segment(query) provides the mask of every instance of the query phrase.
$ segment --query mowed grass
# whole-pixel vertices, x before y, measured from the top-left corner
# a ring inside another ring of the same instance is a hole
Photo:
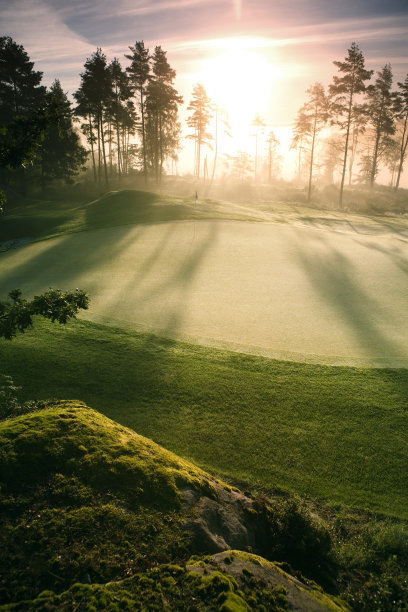
[[[0,242],[27,237],[37,239],[44,239],[74,232],[114,226],[142,223],[150,223],[191,218],[194,209],[191,202],[168,198],[153,193],[133,190],[111,191],[89,202],[31,200],[23,199],[7,204],[0,225]]]
[[[280,489],[408,519],[408,433],[408,372],[404,370],[328,367],[279,361],[177,342],[77,320],[64,327],[36,320],[35,328],[11,342],[0,340],[0,372],[11,375],[22,390],[22,399],[81,399],[91,407],[210,471],[252,489],[258,487],[267,491]]]

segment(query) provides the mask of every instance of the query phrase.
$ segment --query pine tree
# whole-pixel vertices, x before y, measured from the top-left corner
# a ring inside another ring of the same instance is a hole
[[[369,121],[374,129],[374,142],[370,175],[370,187],[373,187],[378,170],[378,162],[387,147],[390,136],[395,133],[395,126],[393,114],[393,101],[391,89],[392,85],[392,73],[390,64],[386,64],[380,72],[377,72],[377,77],[374,85],[370,85],[367,89],[368,109],[368,115]]]
[[[72,118],[71,104],[57,79],[46,94],[46,107],[47,127],[40,145],[38,159],[38,164],[40,169],[42,190],[44,191],[46,182],[52,179],[63,179],[69,182],[83,167],[87,157],[87,151],[81,146],[79,137],[74,128]]]
[[[179,146],[180,125],[178,121],[178,106],[184,101],[172,85],[176,75],[175,70],[171,68],[167,60],[166,53],[160,46],[156,46],[153,56],[152,76],[146,88],[145,106],[146,110],[145,122],[146,136],[146,159],[154,173],[156,184],[160,184],[163,171],[163,165],[165,160],[173,155]]]
[[[81,84],[74,96],[78,104],[76,110],[76,114],[89,120],[88,121],[90,135],[89,139],[92,144],[94,131],[96,129],[97,135],[95,139],[97,144],[98,160],[98,171],[96,174],[100,183],[103,167],[106,186],[108,183],[108,178],[106,157],[104,123],[105,119],[105,114],[112,99],[112,76],[107,64],[106,56],[102,52],[99,47],[91,57],[87,59],[84,65],[85,70],[81,75]]]
[[[396,119],[400,121],[401,128],[400,143],[400,151],[396,182],[395,187],[396,191],[398,189],[405,159],[406,157],[408,146],[408,73],[404,82],[398,82],[399,91],[394,95],[394,108]]]
[[[308,203],[311,200],[312,184],[314,158],[315,154],[316,139],[318,134],[327,122],[329,115],[329,104],[328,99],[325,94],[323,85],[317,82],[310,88],[306,91],[309,95],[309,100],[303,105],[303,115],[309,119],[309,134],[311,142],[309,170],[308,195]]]
[[[306,113],[304,107],[301,107],[297,113],[292,131],[293,132],[293,136],[290,147],[292,149],[298,149],[298,179],[300,182],[302,168],[303,156],[306,146],[310,144],[311,124],[311,120],[310,115]]]
[[[114,125],[116,136],[117,158],[117,170],[120,179],[124,164],[122,150],[122,128],[124,123],[128,124],[129,119],[127,103],[133,95],[133,91],[125,71],[123,71],[118,59],[115,57],[109,66],[109,70],[111,75],[112,89],[112,95],[108,110],[108,115],[112,120]]]
[[[365,82],[371,78],[373,71],[369,71],[365,69],[365,63],[363,55],[357,44],[354,41],[348,50],[348,54],[344,62],[336,61],[333,62],[343,76],[333,76],[333,83],[329,87],[329,92],[334,102],[332,107],[335,111],[337,115],[337,123],[345,130],[345,143],[339,201],[340,209],[343,205],[343,194],[349,147],[349,140],[352,121],[353,106],[357,95],[366,91]]]
[[[187,122],[188,126],[194,129],[194,133],[187,136],[187,138],[193,139],[195,143],[195,167],[194,174],[197,179],[200,179],[201,154],[201,147],[205,145],[209,146],[212,139],[211,134],[207,131],[210,120],[212,116],[211,111],[211,102],[207,94],[203,85],[200,83],[194,86],[191,102],[187,108],[188,111],[192,111],[192,114],[188,117]]]
[[[41,139],[47,124],[44,108],[45,104],[45,87],[41,86],[42,72],[34,71],[34,63],[30,61],[26,52],[22,46],[17,44],[11,37],[0,37],[0,166],[4,178],[8,177],[10,169],[21,169],[30,164],[35,159]],[[24,170],[20,176],[24,181]]]
[[[136,42],[134,47],[129,47],[133,55],[124,55],[127,59],[131,60],[131,65],[126,69],[139,98],[138,102],[141,116],[141,126],[140,126],[142,145],[143,169],[144,177],[146,185],[148,178],[146,136],[145,113],[145,104],[146,86],[151,79],[150,70],[150,60],[149,49],[145,48],[143,40],[140,42]]]

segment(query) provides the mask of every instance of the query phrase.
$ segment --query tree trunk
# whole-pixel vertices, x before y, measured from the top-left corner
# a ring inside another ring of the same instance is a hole
[[[374,185],[376,173],[377,173],[377,164],[378,156],[379,144],[381,136],[381,132],[378,128],[377,131],[374,152],[372,166],[370,176],[370,188],[372,189]]]
[[[92,124],[91,117],[90,113],[88,117],[89,119],[90,140],[91,150],[92,162],[93,166],[94,178],[95,182],[97,182],[97,173],[96,166],[94,148],[93,137]]]
[[[344,208],[343,207],[343,194],[347,162],[348,147],[350,130],[351,118],[352,110],[353,92],[353,88],[350,93],[348,114],[347,125],[346,138],[344,156],[342,174],[340,189],[339,202],[340,209]]]
[[[101,116],[101,133],[102,151],[103,155],[104,171],[105,181],[107,188],[109,185],[109,183],[107,169],[106,157],[105,146],[104,137],[103,126],[102,113]]]
[[[313,134],[311,150],[310,167],[309,174],[308,195],[308,201],[309,203],[311,199],[312,183],[313,162],[314,154],[314,150],[316,133],[317,117],[317,113],[316,111],[314,121]]]
[[[140,105],[141,109],[142,129],[142,136],[143,158],[143,168],[145,184],[146,186],[148,182],[147,168],[146,147],[145,126],[144,111],[143,90],[143,86],[140,89]]]

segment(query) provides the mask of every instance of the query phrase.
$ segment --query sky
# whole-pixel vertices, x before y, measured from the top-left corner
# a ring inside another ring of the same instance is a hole
[[[77,89],[85,60],[100,46],[110,60],[117,56],[124,67],[129,63],[124,57],[129,45],[141,40],[151,49],[160,44],[177,74],[175,85],[184,98],[184,116],[194,84],[202,81],[210,96],[221,106],[227,106],[233,123],[241,121],[241,131],[257,111],[284,139],[297,111],[306,99],[305,90],[317,81],[327,86],[336,72],[333,60],[343,60],[352,41],[356,41],[365,55],[367,69],[380,70],[386,62],[391,62],[395,82],[404,80],[408,72],[408,0],[254,0],[0,0],[1,34],[10,36],[24,47],[37,69],[44,72],[43,82],[48,85],[56,78],[60,79],[63,89],[71,94]],[[249,131],[243,138],[242,146],[249,142]]]

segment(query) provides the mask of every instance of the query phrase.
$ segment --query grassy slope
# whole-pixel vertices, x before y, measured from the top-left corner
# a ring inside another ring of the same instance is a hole
[[[189,562],[197,565],[197,571],[191,571],[186,563],[194,549],[191,539],[185,530],[180,489],[187,487],[202,495],[218,498],[210,476],[146,439],[76,402],[61,403],[0,423],[0,480],[2,491],[0,502],[1,536],[0,557],[0,609],[37,610],[117,610],[121,609],[176,610],[218,610],[228,612],[243,610],[286,610],[286,590],[281,587],[276,588],[254,577],[247,567],[263,565],[275,567],[264,560],[247,554],[245,558],[247,569],[234,578],[228,574],[228,564],[223,568],[197,557]],[[299,590],[287,574],[274,570],[294,595],[305,597],[306,603],[317,600],[332,610],[340,609],[331,599],[302,585]],[[6,605],[17,601],[16,608]]]
[[[77,321],[65,328],[39,321],[36,328],[10,343],[0,340],[0,371],[9,374],[22,386],[25,398],[76,398],[203,467],[240,482],[272,489],[277,487],[402,517],[408,517],[408,491],[406,469],[408,454],[406,397],[408,392],[408,374],[406,370],[362,370],[350,368],[335,368],[277,361],[164,340],[123,330]]]
[[[15,239],[24,238],[44,239],[79,231],[84,231],[99,228],[142,223],[152,223],[200,218],[210,219],[215,218],[243,220],[272,221],[282,223],[295,222],[316,227],[342,229],[356,229],[358,233],[408,233],[408,220],[400,216],[381,216],[358,214],[349,214],[311,208],[300,202],[271,201],[256,194],[250,203],[233,201],[219,201],[201,198],[196,205],[193,197],[178,197],[129,189],[120,191],[113,191],[84,202],[72,200],[56,201],[33,200],[21,199],[8,203],[2,216],[0,226],[0,243]]]

